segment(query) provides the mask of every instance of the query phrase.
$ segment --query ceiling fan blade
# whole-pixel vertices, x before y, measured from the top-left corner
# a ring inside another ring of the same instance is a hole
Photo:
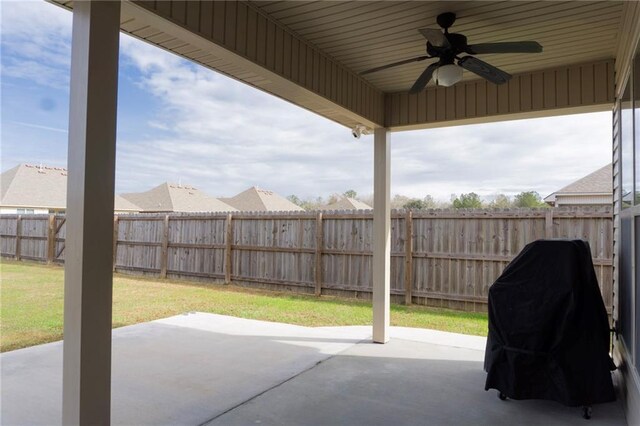
[[[426,56],[421,56],[400,61],[392,63],[377,67],[361,72],[360,75],[364,75],[394,67],[414,62],[424,61],[423,60],[431,58],[430,56]]]
[[[415,94],[421,92],[426,86],[431,79],[434,72],[440,65],[440,61],[438,61],[429,65],[418,78],[414,84],[409,91],[409,94]]]
[[[470,54],[501,53],[540,53],[543,49],[539,43],[534,41],[519,41],[515,42],[509,42],[487,43],[476,44],[467,46],[466,52]]]
[[[445,35],[442,31],[438,29],[428,28],[422,28],[418,30],[433,46],[442,47],[449,47],[450,44]]]
[[[471,56],[467,56],[462,58],[458,61],[458,65],[467,70],[472,72],[489,81],[496,84],[502,84],[511,79],[511,75],[477,58]]]

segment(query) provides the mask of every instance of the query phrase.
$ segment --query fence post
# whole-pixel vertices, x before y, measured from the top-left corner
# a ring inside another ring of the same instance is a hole
[[[167,214],[164,218],[163,225],[163,229],[161,251],[161,258],[160,256],[161,266],[160,277],[165,279],[167,275],[168,255],[168,245],[169,223],[169,215]]]
[[[55,214],[49,214],[47,234],[47,263],[50,264],[52,263],[55,257],[56,237],[56,221]]]
[[[231,284],[232,260],[232,242],[233,236],[232,219],[232,215],[230,212],[227,216],[226,223],[225,248],[225,264],[224,268],[225,276],[225,284]]]
[[[323,241],[323,216],[322,212],[318,212],[316,218],[316,236],[315,259],[315,295],[320,296],[322,292],[322,250],[324,242]]]
[[[117,254],[117,246],[119,234],[119,219],[117,215],[114,216],[113,233],[113,257],[112,266],[114,272],[116,270]]]
[[[22,216],[18,214],[16,221],[16,233],[15,254],[15,259],[17,260],[21,260],[21,245],[22,223]]]
[[[545,239],[549,239],[553,238],[554,234],[553,229],[553,208],[549,208],[545,213]]]
[[[413,279],[412,275],[413,271],[412,263],[413,257],[413,243],[412,210],[407,210],[405,218],[405,265],[404,276],[405,298],[405,305],[412,305],[412,295]]]

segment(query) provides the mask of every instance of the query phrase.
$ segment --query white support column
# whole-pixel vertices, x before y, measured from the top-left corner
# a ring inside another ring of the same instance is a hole
[[[390,135],[387,128],[379,128],[374,130],[374,207],[373,230],[373,341],[377,343],[387,343],[389,338],[388,334],[390,321]]]
[[[115,168],[120,1],[77,1],[74,3],[71,63],[68,160],[67,219],[64,302],[63,387],[63,425],[110,424],[111,361],[113,215]]]

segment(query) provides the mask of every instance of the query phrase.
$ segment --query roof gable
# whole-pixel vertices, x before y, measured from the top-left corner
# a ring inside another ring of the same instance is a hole
[[[321,207],[322,210],[368,210],[373,208],[365,203],[353,198],[348,197],[344,197],[334,203]]]
[[[18,166],[6,171],[0,175],[0,200],[3,200],[13,181],[17,173],[20,168],[20,164]]]
[[[566,194],[593,194],[612,193],[613,189],[612,164],[609,164],[583,177],[555,192],[556,196]]]
[[[254,186],[230,198],[220,199],[241,211],[304,211],[304,209],[291,202],[273,191],[265,190]]]
[[[19,206],[64,209],[66,205],[67,170],[63,168],[46,166],[40,166],[25,164],[21,164],[0,175],[1,187],[1,194],[0,205],[7,206]]]
[[[204,212],[235,211],[236,209],[220,200],[210,196],[192,186],[166,182],[156,187],[144,192],[122,194],[123,198],[141,207],[143,211],[154,212]]]
[[[142,210],[140,207],[129,201],[125,199],[121,196],[116,194],[114,200],[114,211],[125,212],[129,211],[130,212],[138,212]]]
[[[67,170],[64,168],[39,165],[21,164],[6,171],[0,175],[0,205],[15,207],[32,207],[62,210],[66,209],[67,181]],[[114,210],[137,212],[141,208],[117,195],[114,199]]]

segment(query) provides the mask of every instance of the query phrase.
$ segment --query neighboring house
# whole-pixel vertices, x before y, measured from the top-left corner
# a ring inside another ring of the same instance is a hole
[[[339,200],[333,203],[323,206],[319,207],[320,210],[368,210],[373,208],[367,204],[354,198],[344,197]]]
[[[220,212],[237,211],[235,208],[216,198],[212,197],[193,187],[188,185],[176,184],[166,182],[146,192],[122,194],[122,197],[140,207],[142,212]]]
[[[221,200],[241,211],[304,211],[304,209],[272,191],[264,190],[254,186],[230,198],[221,198]]]
[[[613,187],[612,164],[608,164],[600,169],[570,184],[546,197],[544,201],[554,207],[569,206],[613,206]]]
[[[64,213],[66,208],[67,182],[67,170],[63,168],[38,165],[21,164],[0,174],[0,213],[7,214],[35,214]],[[140,211],[137,206],[117,195],[114,200],[116,213],[132,213]]]

